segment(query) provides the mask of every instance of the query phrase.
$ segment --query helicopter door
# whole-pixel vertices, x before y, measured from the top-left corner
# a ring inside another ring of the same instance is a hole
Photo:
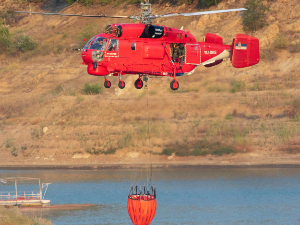
[[[200,48],[199,44],[186,44],[186,64],[198,64],[196,65],[200,64],[200,59],[201,57],[200,52]]]
[[[116,39],[111,39],[109,45],[105,54],[106,57],[119,57],[119,51],[118,40]]]

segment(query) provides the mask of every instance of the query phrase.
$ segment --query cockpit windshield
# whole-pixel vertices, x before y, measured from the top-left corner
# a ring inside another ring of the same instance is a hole
[[[90,49],[95,50],[99,50],[104,51],[106,47],[108,40],[106,38],[100,37],[96,37],[98,38],[95,38],[89,48]]]
[[[95,38],[96,37],[94,37],[90,39],[86,44],[83,49],[87,49],[89,45]]]

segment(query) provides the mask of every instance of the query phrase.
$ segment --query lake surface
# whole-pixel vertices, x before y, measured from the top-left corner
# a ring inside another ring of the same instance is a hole
[[[258,225],[286,225],[300,224],[300,168],[265,169],[233,168],[212,169],[194,168],[154,169],[153,174],[153,182],[157,189],[157,210],[152,225]],[[17,176],[28,177],[39,177],[44,182],[52,182],[48,189],[45,199],[50,199],[52,204],[83,204],[92,203],[98,205],[80,210],[40,211],[41,216],[51,220],[54,225],[128,225],[132,224],[127,212],[127,201],[130,185],[136,182],[143,185],[146,181],[147,173],[143,170],[130,170],[106,169],[95,171],[63,170],[0,170],[0,178]],[[30,185],[19,185],[19,189],[30,190],[37,187]],[[13,189],[12,186],[0,184],[0,191]]]

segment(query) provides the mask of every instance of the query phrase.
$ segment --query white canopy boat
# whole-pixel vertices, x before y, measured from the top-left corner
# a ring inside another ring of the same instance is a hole
[[[45,205],[50,204],[50,200],[45,200],[44,198],[48,188],[49,183],[41,183],[39,178],[17,177],[12,177],[8,178],[0,178],[0,200],[0,205],[9,206],[17,205],[18,206],[28,206]],[[24,184],[31,184],[36,181],[38,181],[39,191],[38,190],[34,191],[18,191],[18,182]],[[4,189],[1,185],[8,185],[12,186],[14,183],[14,191],[1,191]]]

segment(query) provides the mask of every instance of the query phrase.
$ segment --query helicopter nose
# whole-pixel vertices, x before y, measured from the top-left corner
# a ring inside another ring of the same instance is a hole
[[[82,59],[86,64],[93,63],[92,54],[92,52],[88,50],[83,50],[82,53]]]
[[[109,74],[109,72],[105,66],[97,65],[97,67],[94,67],[94,64],[90,63],[89,63],[87,67],[87,70],[88,74],[100,76],[105,76]]]

